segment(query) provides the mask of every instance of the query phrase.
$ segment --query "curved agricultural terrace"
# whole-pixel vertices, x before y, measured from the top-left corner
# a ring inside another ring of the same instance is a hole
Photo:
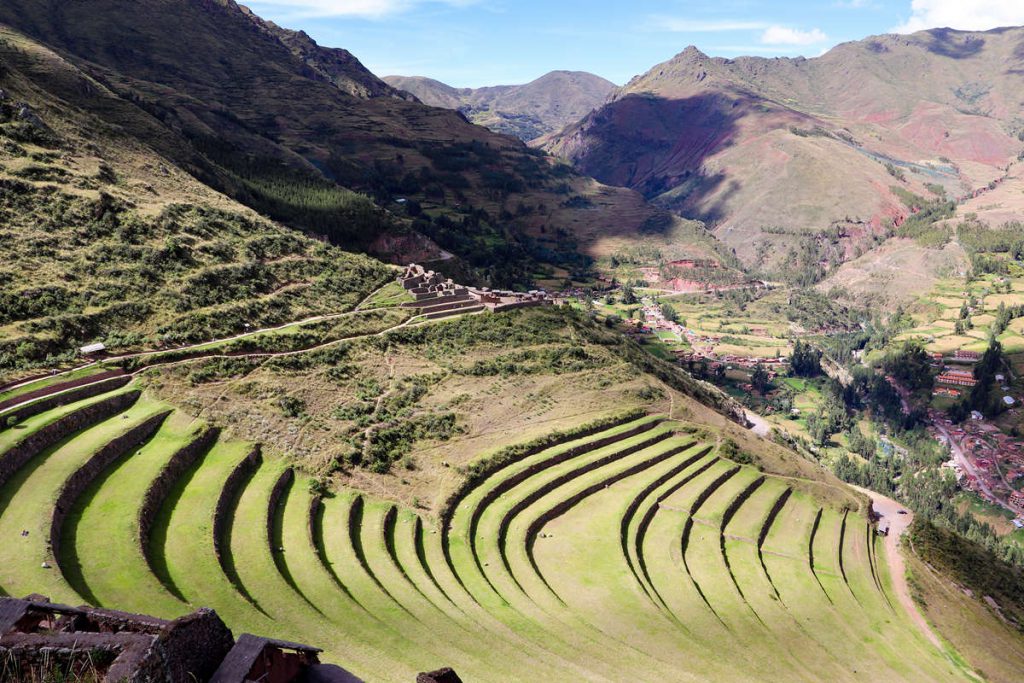
[[[965,676],[953,660],[927,642],[893,598],[883,547],[861,513],[824,507],[803,486],[718,457],[716,448],[658,415],[612,421],[469,478],[444,506],[440,523],[350,489],[322,497],[311,493],[310,479],[285,461],[219,433],[128,385],[32,415],[0,435],[0,588],[7,595],[43,593],[54,599],[175,617],[196,606],[213,606],[233,628],[315,643],[366,680],[412,680],[417,671],[450,664],[468,681],[547,680],[946,680]]]

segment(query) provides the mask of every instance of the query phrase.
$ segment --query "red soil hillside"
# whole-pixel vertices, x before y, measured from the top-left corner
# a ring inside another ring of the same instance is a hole
[[[630,187],[685,215],[702,219],[750,265],[773,265],[808,234],[835,233],[848,243],[903,218],[908,210],[890,189],[896,185],[922,196],[934,196],[925,186],[940,186],[952,197],[961,197],[999,177],[1021,150],[1024,127],[1024,28],[1006,28],[977,34],[938,29],[906,36],[886,35],[840,45],[818,59],[710,58],[693,47],[631,81],[612,96],[606,105],[542,143],[545,148],[572,161],[578,169],[608,183]],[[852,256],[853,246],[847,243],[830,256],[843,260]]]

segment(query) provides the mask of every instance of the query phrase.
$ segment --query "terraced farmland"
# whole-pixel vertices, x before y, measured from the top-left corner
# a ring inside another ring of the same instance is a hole
[[[214,607],[233,628],[319,644],[334,659],[368,680],[411,680],[418,671],[451,664],[466,680],[945,680],[967,677],[953,659],[929,644],[892,597],[883,550],[861,512],[824,507],[812,494],[817,483],[776,478],[718,456],[715,442],[696,437],[660,415],[609,422],[474,472],[442,507],[439,522],[353,489],[317,495],[309,477],[284,460],[209,428],[129,385],[28,417],[0,438],[0,591],[13,596],[40,591],[61,602],[84,602],[173,617],[199,605]]]

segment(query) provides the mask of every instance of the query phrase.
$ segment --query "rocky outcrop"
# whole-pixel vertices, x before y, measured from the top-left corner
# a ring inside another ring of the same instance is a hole
[[[451,667],[446,667],[441,669],[429,672],[419,673],[416,679],[416,683],[462,683],[461,679],[455,671]]]

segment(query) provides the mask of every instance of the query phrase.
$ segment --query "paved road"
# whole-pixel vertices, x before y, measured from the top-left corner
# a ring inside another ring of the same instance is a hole
[[[943,649],[941,641],[931,628],[912,599],[906,577],[905,563],[900,548],[900,539],[913,520],[913,513],[896,501],[870,490],[851,485],[851,487],[871,498],[874,511],[880,516],[878,526],[883,529],[888,528],[888,534],[885,538],[886,554],[896,598],[925,637],[937,647]]]

